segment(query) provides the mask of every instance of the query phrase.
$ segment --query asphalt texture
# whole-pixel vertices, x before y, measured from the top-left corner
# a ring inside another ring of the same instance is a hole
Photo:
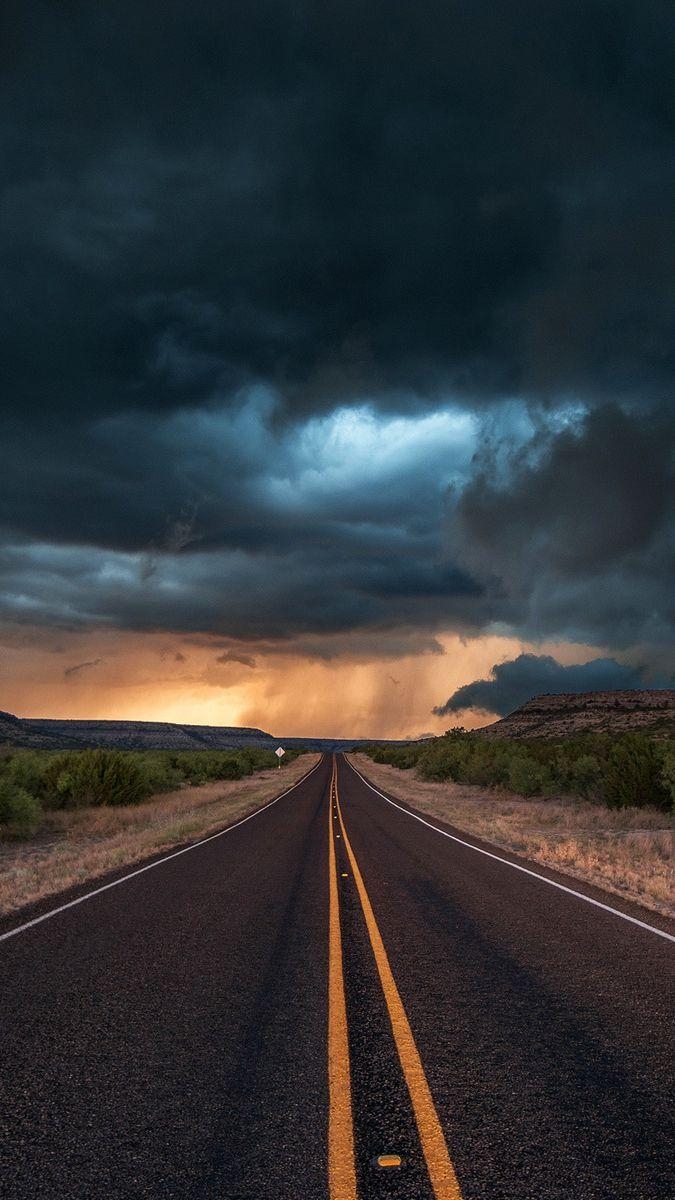
[[[0,943],[0,1196],[9,1199],[172,1197],[229,1200],[328,1200],[326,1148],[329,1103],[327,1073],[328,853],[331,759],[327,754],[313,774],[277,803],[244,824]],[[440,836],[372,793],[340,756],[338,778],[342,812],[440,1118],[464,1200],[666,1200],[674,1194],[672,1092],[675,944]],[[433,1196],[359,900],[341,839],[336,841],[359,1199],[430,1200]],[[383,1151],[401,1155],[402,1167],[383,1171],[372,1162]]]

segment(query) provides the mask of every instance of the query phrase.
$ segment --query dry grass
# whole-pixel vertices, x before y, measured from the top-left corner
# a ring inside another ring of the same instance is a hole
[[[613,810],[569,797],[527,799],[513,794],[487,791],[474,785],[424,782],[412,772],[374,762],[363,754],[349,756],[360,771],[374,783],[424,813],[441,818],[452,825],[506,849],[637,902],[667,916],[675,916],[675,883],[673,827],[668,816],[652,808]]]
[[[7,913],[74,885],[218,830],[251,812],[295,782],[313,766],[319,755],[303,755],[281,771],[274,768],[260,772],[239,781],[220,781],[159,795],[142,805],[50,812],[39,837],[28,843],[6,843],[0,847],[0,914]]]

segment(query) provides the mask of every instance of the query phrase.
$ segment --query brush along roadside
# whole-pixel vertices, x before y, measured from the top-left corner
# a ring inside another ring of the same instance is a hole
[[[319,758],[318,754],[304,754],[288,765],[281,773],[274,767],[239,780],[220,780],[157,795],[141,804],[64,809],[47,813],[39,837],[27,842],[7,842],[0,845],[0,914],[10,913],[36,901],[124,866],[136,863],[155,854],[210,834],[246,816],[295,783],[315,765]]]
[[[349,759],[374,785],[418,810],[498,846],[643,905],[666,916],[675,917],[674,889],[675,877],[673,821],[668,814],[651,807],[614,809],[565,795],[526,798],[510,792],[449,781],[440,783],[421,780],[410,771],[373,761],[367,754],[352,754]]]

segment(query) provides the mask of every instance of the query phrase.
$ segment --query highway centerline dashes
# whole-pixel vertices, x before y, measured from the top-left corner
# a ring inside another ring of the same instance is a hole
[[[369,938],[385,1000],[401,1067],[410,1098],[421,1145],[435,1200],[462,1200],[460,1188],[416,1044],[395,980],[364,882],[346,830],[339,801],[336,760],[334,758],[331,795],[336,807],[343,840],[359,896]],[[335,879],[335,849],[331,832],[331,887]],[[331,1200],[337,1200],[339,1193],[330,1192]]]
[[[336,792],[336,766],[334,758],[331,778],[328,831],[329,835],[329,986],[328,1009],[328,1071],[329,1093],[328,1164],[330,1200],[356,1200],[357,1195],[348,1033],[343,966],[336,855],[333,835],[332,806]]]

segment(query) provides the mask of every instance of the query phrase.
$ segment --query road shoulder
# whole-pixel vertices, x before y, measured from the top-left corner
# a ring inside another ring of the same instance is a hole
[[[139,828],[130,832],[124,818],[126,809],[108,809],[113,825],[110,836],[77,838],[76,832],[39,849],[23,843],[3,843],[0,858],[1,934],[17,925],[74,900],[92,890],[112,883],[129,873],[151,865],[171,853],[191,846],[228,828],[266,806],[278,795],[302,780],[320,760],[320,754],[302,756],[280,771],[271,769],[238,781],[223,781],[156,797],[134,808],[128,815],[139,820]],[[122,827],[114,824],[117,817]]]
[[[501,803],[508,808],[514,805],[527,806],[528,802],[521,797],[502,798],[462,785],[428,783],[415,779],[411,772],[374,762],[364,754],[348,755],[348,760],[366,780],[405,810],[429,820],[431,824],[487,853],[495,854],[518,867],[531,870],[559,885],[586,895],[597,903],[612,907],[636,920],[646,923],[675,936],[675,922],[672,902],[658,900],[634,887],[608,886],[599,869],[587,870],[571,867],[566,862],[563,871],[556,862],[556,839],[546,832],[535,844],[541,848],[538,853],[532,853],[524,832],[520,840],[529,846],[526,852],[507,837],[495,836],[497,827],[501,833],[504,826],[497,826]],[[597,839],[607,855],[615,868],[615,849],[606,836]],[[669,871],[671,895],[673,874],[671,861],[664,860],[663,876],[667,879]],[[490,807],[495,807],[494,833],[490,826]],[[547,802],[538,799],[537,808]],[[673,835],[670,829],[669,834],[671,845]]]

